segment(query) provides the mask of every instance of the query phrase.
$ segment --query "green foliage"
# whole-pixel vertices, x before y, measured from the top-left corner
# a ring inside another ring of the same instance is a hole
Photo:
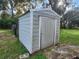
[[[71,28],[79,27],[79,8],[75,7],[77,8],[73,8],[75,9],[69,11],[65,14],[63,16],[61,20],[61,27],[68,28],[72,29]]]
[[[5,19],[0,19],[0,28],[7,29],[11,28],[12,24],[17,24],[15,23],[19,20],[16,18],[13,19],[9,18],[7,19],[3,18]]]
[[[7,19],[11,17],[11,16],[4,11],[3,13],[2,11],[1,18],[2,19]]]

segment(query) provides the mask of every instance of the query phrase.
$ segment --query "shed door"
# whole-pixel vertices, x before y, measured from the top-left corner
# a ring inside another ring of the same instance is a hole
[[[40,17],[40,21],[41,25],[40,23],[41,28],[40,39],[40,48],[45,48],[53,44],[54,43],[54,39],[55,27],[55,20],[52,20],[52,18],[44,17]]]

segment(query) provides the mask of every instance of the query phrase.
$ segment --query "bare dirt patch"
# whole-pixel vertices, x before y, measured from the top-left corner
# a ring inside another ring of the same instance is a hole
[[[61,45],[59,46],[53,46],[49,48],[44,50],[44,52],[45,56],[49,59],[72,59],[77,58],[78,59],[79,57],[79,46],[69,45]]]
[[[15,37],[11,32],[11,30],[7,30],[9,31],[0,31],[0,40],[4,40],[11,39],[9,40],[13,39],[17,39]]]

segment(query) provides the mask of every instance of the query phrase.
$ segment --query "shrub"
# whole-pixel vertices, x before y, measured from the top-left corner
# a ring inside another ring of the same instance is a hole
[[[12,25],[12,24],[16,24],[18,20],[17,18],[12,18],[14,19],[8,18],[10,19],[0,19],[0,28],[3,29],[10,29]]]

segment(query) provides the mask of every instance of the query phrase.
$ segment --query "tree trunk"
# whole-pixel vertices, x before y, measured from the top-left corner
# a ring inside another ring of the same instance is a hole
[[[9,0],[11,7],[12,14],[12,18],[14,18],[13,7],[14,9],[13,5],[12,0]]]

